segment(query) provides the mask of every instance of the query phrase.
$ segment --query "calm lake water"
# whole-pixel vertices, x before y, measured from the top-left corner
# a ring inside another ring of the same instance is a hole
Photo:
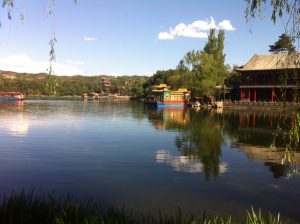
[[[55,191],[56,195],[64,195],[69,192],[80,198],[90,199],[102,205],[124,206],[138,212],[149,212],[156,213],[160,210],[169,213],[175,212],[179,206],[184,213],[199,214],[206,210],[209,214],[243,216],[251,206],[273,212],[280,212],[283,216],[300,221],[300,177],[285,178],[290,168],[280,164],[283,154],[279,152],[269,152],[268,148],[272,141],[272,134],[277,127],[278,122],[289,125],[289,119],[283,114],[225,112],[184,109],[150,110],[140,103],[128,102],[99,102],[74,100],[66,101],[35,100],[16,103],[0,103],[0,188],[1,196],[14,190],[30,189],[34,188],[43,192]],[[300,161],[298,153],[295,158]]]

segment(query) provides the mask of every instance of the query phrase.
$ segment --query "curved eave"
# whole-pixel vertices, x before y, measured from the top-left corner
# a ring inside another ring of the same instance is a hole
[[[172,92],[169,90],[153,90],[151,92],[157,93],[168,92]]]
[[[233,69],[236,71],[241,73],[246,72],[258,72],[263,71],[261,72],[270,71],[280,71],[289,70],[293,70],[300,69],[300,68],[276,68],[272,69]]]
[[[170,93],[177,94],[183,94],[190,93],[190,91],[173,91]]]

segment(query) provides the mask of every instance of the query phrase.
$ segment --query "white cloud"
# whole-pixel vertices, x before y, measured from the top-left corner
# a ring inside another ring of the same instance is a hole
[[[62,75],[66,76],[77,75],[85,75],[85,71],[83,69],[79,68],[74,65],[68,65],[57,63],[56,62],[53,66],[54,71],[56,75]]]
[[[29,129],[29,125],[28,120],[25,119],[22,113],[17,113],[19,114],[14,114],[14,116],[8,115],[4,115],[4,120],[2,117],[0,125],[1,130],[5,130],[6,132],[7,133],[13,136],[26,136],[28,133]]]
[[[174,38],[174,36],[173,36],[167,32],[160,32],[158,38],[162,40],[173,40]]]
[[[97,39],[95,37],[89,36],[84,36],[83,39],[85,41],[96,41]]]
[[[218,24],[218,27],[221,29],[231,31],[233,31],[237,29],[233,27],[229,20],[224,20]]]
[[[28,56],[24,54],[17,54],[19,55],[15,55],[4,58],[0,58],[0,70],[31,73],[47,73],[47,69],[49,68],[49,61],[40,61],[32,59]],[[64,64],[60,63],[54,63],[53,66],[54,71],[56,75],[84,75],[84,70],[73,64],[73,65]]]
[[[181,37],[200,38],[205,38],[209,37],[207,32],[211,29],[222,29],[230,31],[236,30],[235,29],[231,24],[229,20],[224,20],[222,21],[217,25],[213,17],[210,17],[210,20],[199,20],[195,21],[190,24],[188,24],[180,23],[173,28],[170,28],[169,32],[160,32],[158,36],[159,40],[172,40],[176,38],[177,37]]]

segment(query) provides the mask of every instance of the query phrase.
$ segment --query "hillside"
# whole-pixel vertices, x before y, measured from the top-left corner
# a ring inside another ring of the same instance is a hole
[[[103,75],[95,76],[85,76],[78,75],[74,76],[53,76],[57,81],[58,85],[57,90],[57,95],[66,96],[82,95],[84,93],[98,92],[99,93],[103,92],[112,93],[118,93],[122,95],[137,95],[137,92],[142,95],[142,84],[149,78],[144,76],[120,76],[116,77]],[[47,80],[48,75],[45,73],[32,74],[28,73],[20,73],[9,71],[0,71],[0,91],[19,91],[26,95],[45,95],[45,87]]]

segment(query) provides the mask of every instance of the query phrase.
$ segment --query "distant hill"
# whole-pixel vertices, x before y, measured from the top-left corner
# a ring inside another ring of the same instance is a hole
[[[1,71],[0,69],[0,76],[5,79],[16,79],[20,77],[24,78],[25,80],[40,79],[46,79],[44,78],[48,75],[45,73],[32,74],[28,73],[20,73],[9,71]]]
[[[1,71],[0,69],[0,76],[5,79],[16,79],[21,77],[25,80],[40,79],[44,79],[46,78],[48,74],[46,73],[35,73],[37,74],[29,73],[21,73],[10,71]],[[88,79],[92,79],[106,77],[114,77],[112,76],[103,75],[95,76],[89,76],[75,75],[73,76],[54,76],[58,78],[58,79],[69,80],[78,80],[87,78]]]
[[[58,80],[59,86],[57,91],[58,95],[66,96],[67,95],[82,95],[83,93],[100,92],[117,93],[125,95],[137,94],[131,91],[137,91],[137,85],[140,93],[143,83],[149,78],[145,76],[119,76],[117,77],[104,75],[92,76],[88,76],[76,75],[74,76],[53,76]],[[45,86],[48,74],[44,73],[33,74],[29,73],[20,73],[9,71],[0,71],[0,91],[19,91],[26,95],[45,95]],[[131,87],[135,86],[135,88]]]

